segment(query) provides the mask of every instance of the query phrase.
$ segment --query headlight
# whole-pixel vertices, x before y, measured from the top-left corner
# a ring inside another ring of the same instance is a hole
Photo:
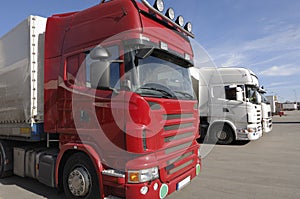
[[[159,172],[158,167],[153,167],[155,168],[146,169],[135,171],[129,170],[128,173],[128,182],[131,183],[141,183],[151,181],[155,179],[159,178]]]
[[[249,128],[246,130],[250,133],[256,132],[258,130],[255,128]]]

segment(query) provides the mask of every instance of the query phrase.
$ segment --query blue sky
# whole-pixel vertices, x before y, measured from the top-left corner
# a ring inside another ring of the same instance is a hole
[[[240,66],[250,68],[259,76],[261,84],[269,91],[269,94],[275,94],[279,96],[280,101],[295,101],[296,96],[300,101],[300,6],[300,0],[210,0],[196,0],[178,1],[165,0],[166,7],[171,5],[177,14],[182,14],[185,18],[193,23],[194,32],[196,36],[195,41],[199,43],[207,52],[216,66]],[[100,0],[24,0],[20,1],[14,0],[2,1],[0,9],[0,37],[24,19],[31,14],[47,17],[53,14],[81,10],[97,4]],[[150,0],[151,4],[155,0]]]

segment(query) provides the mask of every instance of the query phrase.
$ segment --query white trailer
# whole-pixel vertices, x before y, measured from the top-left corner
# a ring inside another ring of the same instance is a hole
[[[0,124],[0,137],[5,138],[23,140],[23,139],[37,141],[43,139],[43,132],[41,134],[44,115],[44,99],[43,92],[44,78],[43,80],[44,72],[44,34],[46,26],[46,18],[35,16],[30,16],[9,32],[0,38]]]
[[[203,139],[222,144],[229,144],[235,140],[254,140],[259,139],[262,135],[261,116],[261,98],[257,91],[258,85],[258,79],[253,72],[247,69],[243,68],[192,68],[191,71],[194,89],[199,99],[200,125],[200,133]]]
[[[270,96],[266,96],[267,99],[270,104],[271,108],[271,112],[273,116],[275,114],[279,111],[276,110],[276,103],[278,102],[277,97],[278,96],[272,96],[274,95]]]
[[[283,103],[282,106],[283,106],[283,110],[288,111],[292,111],[297,110],[297,103]]]

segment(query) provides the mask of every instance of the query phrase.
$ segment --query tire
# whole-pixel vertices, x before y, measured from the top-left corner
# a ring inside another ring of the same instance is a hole
[[[4,177],[5,177],[4,166],[5,162],[4,161],[4,156],[3,151],[1,146],[1,142],[0,145],[0,179]]]
[[[227,145],[231,144],[234,140],[234,136],[232,130],[228,125],[224,124],[216,124],[210,129],[209,138],[211,141],[211,142],[223,145]]]
[[[67,161],[64,167],[63,174],[63,186],[66,198],[71,199],[95,199],[100,198],[101,193],[100,195],[99,180],[98,175],[93,164],[88,156],[82,153],[76,153],[71,156]]]
[[[8,177],[13,175],[12,167],[13,160],[12,151],[13,147],[8,143],[4,141],[0,140],[0,179]],[[5,160],[6,162],[7,159],[9,163],[7,164],[6,164]],[[8,169],[11,168],[10,170]]]

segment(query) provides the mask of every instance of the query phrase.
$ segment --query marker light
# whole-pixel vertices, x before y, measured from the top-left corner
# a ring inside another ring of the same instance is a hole
[[[167,51],[168,49],[168,44],[161,41],[160,44],[160,48]]]
[[[181,15],[177,17],[176,22],[177,24],[183,27],[184,25],[184,20],[183,15],[182,17]]]
[[[185,30],[189,31],[187,32],[192,32],[192,26],[191,22],[187,22],[184,28],[185,28]]]
[[[165,14],[169,19],[174,20],[175,16],[175,13],[173,8],[169,8],[166,12],[166,14]]]
[[[154,8],[161,12],[164,10],[164,2],[161,0],[156,0],[154,6]]]

